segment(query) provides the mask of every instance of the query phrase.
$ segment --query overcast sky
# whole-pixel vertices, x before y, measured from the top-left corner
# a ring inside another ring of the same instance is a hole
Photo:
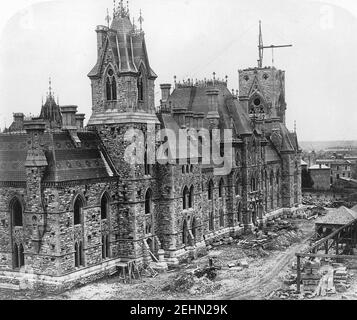
[[[238,69],[256,66],[258,33],[258,21],[262,20],[264,44],[293,44],[292,48],[274,50],[275,66],[286,71],[287,126],[292,130],[295,119],[300,140],[330,140],[357,139],[357,31],[357,4],[352,1],[339,1],[340,8],[334,5],[337,1],[322,2],[285,0],[184,0],[130,0],[131,12],[137,21],[140,7],[144,18],[143,24],[151,67],[159,76],[156,82],[156,100],[160,100],[159,83],[173,82],[173,77],[201,79],[211,77],[213,71],[221,78],[228,74],[229,88],[238,89]],[[41,99],[48,89],[48,77],[52,76],[52,85],[61,105],[74,104],[79,106],[79,112],[86,113],[88,121],[91,111],[91,97],[90,82],[87,75],[96,62],[96,26],[105,24],[106,9],[112,10],[112,0],[69,0],[55,1],[17,0],[19,1],[0,1],[0,127],[11,124],[13,112],[39,114],[41,106]],[[266,50],[264,65],[272,65],[271,50]]]

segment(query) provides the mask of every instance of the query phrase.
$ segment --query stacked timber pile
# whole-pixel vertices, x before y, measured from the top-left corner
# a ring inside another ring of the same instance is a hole
[[[346,291],[349,287],[349,285],[347,282],[348,275],[346,267],[342,265],[338,264],[334,264],[336,268],[334,271],[334,273],[333,282],[337,292],[342,292]]]
[[[306,292],[314,292],[317,287],[319,284],[321,277],[319,273],[320,263],[319,261],[307,261],[304,268],[304,272],[302,273],[301,278],[303,285],[303,290]]]

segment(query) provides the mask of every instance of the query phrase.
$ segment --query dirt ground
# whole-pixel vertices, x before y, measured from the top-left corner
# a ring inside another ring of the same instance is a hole
[[[267,299],[270,293],[282,286],[284,276],[290,265],[295,259],[295,253],[310,245],[308,239],[314,232],[314,221],[301,219],[291,221],[297,225],[300,231],[301,239],[284,250],[264,251],[269,254],[263,256],[253,249],[243,249],[240,244],[223,245],[210,250],[208,255],[183,265],[166,273],[161,273],[155,278],[145,277],[142,281],[136,280],[131,284],[124,284],[119,282],[116,275],[60,294],[54,295],[43,294],[39,292],[0,290],[0,300],[18,299],[65,300],[135,300],[139,299],[148,300],[174,300],[204,299],[209,300],[230,299],[234,300],[255,299]],[[195,284],[186,290],[176,291],[167,289],[182,274],[189,274],[199,267],[208,266],[208,257],[214,257],[215,265],[222,267],[217,272],[217,276],[212,282],[206,278],[195,279]],[[350,289],[343,294],[336,294],[326,299],[357,299],[357,278],[351,285]],[[242,260],[248,261],[249,268],[229,268],[226,264]]]

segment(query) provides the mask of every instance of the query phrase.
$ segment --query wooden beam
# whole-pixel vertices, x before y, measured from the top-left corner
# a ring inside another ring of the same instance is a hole
[[[355,220],[339,228],[333,232],[329,235],[322,239],[316,242],[314,245],[307,249],[308,252],[310,252],[314,249],[317,248],[327,240],[333,238],[346,228],[353,225],[357,222],[357,220]]]
[[[303,253],[296,253],[296,256],[303,257],[319,258],[323,258],[340,259],[357,260],[357,255],[339,255],[325,254],[321,254]]]

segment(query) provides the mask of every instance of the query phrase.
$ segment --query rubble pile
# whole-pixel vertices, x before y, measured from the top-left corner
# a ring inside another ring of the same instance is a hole
[[[309,195],[305,195],[302,199],[302,204],[305,205],[310,205],[319,207],[336,208],[343,206],[350,208],[354,206],[357,203],[354,201],[334,200],[333,199],[323,198],[324,197],[319,198],[313,197]]]
[[[201,278],[194,278],[194,285],[189,289],[189,293],[192,295],[198,295],[210,293],[213,293],[221,288],[221,284],[210,281],[207,277],[203,277]]]
[[[287,273],[283,279],[284,287],[278,290],[273,291],[268,295],[267,299],[300,299],[307,298],[309,299],[318,296],[329,296],[338,293],[345,292],[350,286],[348,282],[349,275],[346,266],[340,263],[334,263],[327,259],[324,260],[314,259],[315,260],[301,259],[301,279],[302,283],[301,288],[301,293],[297,293],[297,278],[296,274],[297,268],[296,261],[292,264],[291,269]]]
[[[221,268],[218,266],[211,265],[206,267],[200,268],[196,268],[195,270],[183,272],[178,275],[171,283],[167,285],[162,288],[163,291],[168,291],[180,293],[188,292],[193,295],[209,293],[212,293],[220,288],[220,284],[213,281],[217,276],[217,271]]]
[[[275,221],[277,222],[268,222],[266,228],[257,232],[247,237],[243,240],[238,241],[237,244],[246,250],[255,249],[255,254],[251,251],[247,254],[248,256],[259,257],[257,256],[264,257],[270,254],[266,250],[284,250],[292,244],[300,241],[303,235],[302,231],[298,230],[297,226],[288,221],[280,220]]]

